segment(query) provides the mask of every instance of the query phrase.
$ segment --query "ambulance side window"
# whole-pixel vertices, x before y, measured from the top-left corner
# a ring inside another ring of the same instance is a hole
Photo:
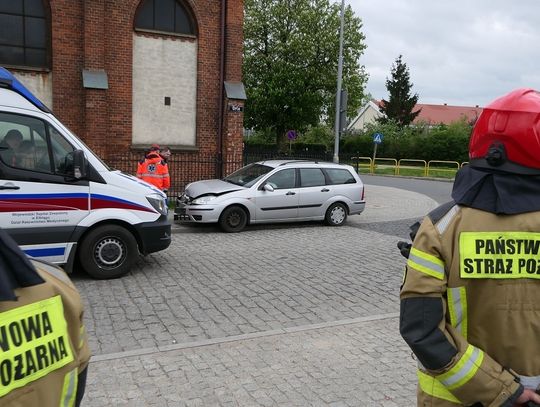
[[[73,171],[73,154],[74,148],[64,137],[60,132],[49,124],[39,119],[23,115],[0,112],[0,160],[7,166],[19,171],[7,171],[6,177],[14,179],[23,179],[27,177],[34,179],[40,179],[37,173],[42,173],[44,178],[49,180],[51,175],[57,175],[64,176]]]
[[[50,162],[48,155],[46,137],[45,124],[40,120],[26,116],[0,112],[0,158],[8,167],[33,171],[46,172],[51,172]]]
[[[53,155],[53,164],[54,172],[58,174],[68,174],[73,171],[72,154],[75,149],[56,129],[49,125],[49,131]]]

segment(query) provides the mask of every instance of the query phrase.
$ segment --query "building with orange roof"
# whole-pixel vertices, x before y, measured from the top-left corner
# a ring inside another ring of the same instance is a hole
[[[473,107],[467,106],[453,106],[445,104],[441,105],[429,104],[417,104],[414,109],[414,111],[420,109],[420,113],[415,119],[413,123],[417,124],[420,123],[426,123],[430,125],[449,124],[457,121],[464,120],[472,122],[476,121],[483,109],[477,105]]]
[[[457,121],[464,120],[474,122],[479,116],[483,109],[478,106],[454,106],[446,104],[441,105],[431,104],[425,104],[417,103],[412,111],[420,110],[420,112],[413,122],[413,124],[420,124],[424,123],[433,126],[444,124],[449,124]],[[385,116],[381,109],[381,101],[376,100],[372,100],[358,110],[358,115],[350,122],[347,128],[348,131],[362,131],[368,123],[373,123],[379,118]]]

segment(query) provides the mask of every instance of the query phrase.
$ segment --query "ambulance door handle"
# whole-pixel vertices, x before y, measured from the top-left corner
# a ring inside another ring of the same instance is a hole
[[[0,190],[18,190],[21,188],[18,186],[16,186],[12,184],[5,184],[7,185],[2,185],[0,186]]]

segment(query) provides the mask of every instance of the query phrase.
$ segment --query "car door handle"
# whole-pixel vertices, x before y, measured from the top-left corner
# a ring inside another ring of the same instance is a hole
[[[320,191],[323,192],[329,192],[330,190],[328,188],[324,188]]]
[[[296,193],[292,191],[290,191],[285,194],[287,195],[295,195]]]
[[[1,187],[0,185],[0,190],[19,190],[20,188],[19,186],[11,185],[2,185]]]

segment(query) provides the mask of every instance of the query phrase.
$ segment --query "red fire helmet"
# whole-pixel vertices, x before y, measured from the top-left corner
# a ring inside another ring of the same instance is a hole
[[[522,88],[513,91],[508,94],[497,99],[484,108],[474,127],[469,144],[470,166],[521,174],[540,174],[540,93],[532,89]]]

